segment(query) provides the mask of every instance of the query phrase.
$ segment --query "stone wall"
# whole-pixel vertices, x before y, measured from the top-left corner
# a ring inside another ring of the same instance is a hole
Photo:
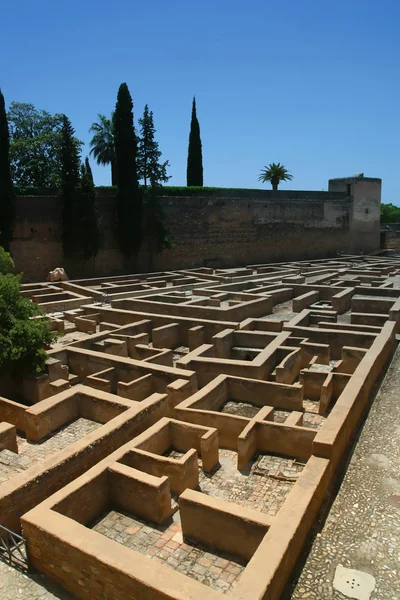
[[[61,200],[56,196],[25,196],[17,198],[17,219],[12,248],[17,270],[24,272],[25,280],[44,280],[48,272],[58,266],[64,266],[70,278],[119,274],[138,271],[158,271],[206,266],[218,268],[275,261],[299,260],[334,256],[338,250],[350,253],[369,252],[379,248],[380,180],[364,178],[360,180],[354,179],[330,180],[330,192],[303,191],[246,191],[225,190],[205,196],[177,197],[163,197],[166,222],[174,240],[174,249],[151,257],[145,246],[136,258],[126,261],[119,252],[114,232],[115,214],[115,198],[99,189],[98,206],[101,223],[101,248],[95,260],[79,264],[71,264],[63,258],[61,243]]]

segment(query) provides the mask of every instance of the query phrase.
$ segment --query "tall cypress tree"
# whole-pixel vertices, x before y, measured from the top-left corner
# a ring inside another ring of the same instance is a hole
[[[85,163],[81,165],[80,195],[79,202],[79,227],[81,234],[80,252],[82,260],[87,260],[96,256],[99,248],[99,225],[96,204],[96,197],[92,174],[86,157]]]
[[[11,243],[15,216],[15,196],[14,194],[10,168],[9,149],[9,133],[7,117],[6,113],[4,97],[0,89],[0,245],[8,251]]]
[[[196,112],[196,101],[194,96],[192,107],[191,125],[189,139],[187,167],[187,186],[203,186],[203,171],[202,150],[202,146],[200,134],[200,128]]]
[[[94,180],[92,170],[89,161],[88,157],[86,156],[84,165],[85,169],[85,172],[88,177],[90,181],[94,188]]]
[[[142,194],[139,189],[136,160],[137,156],[137,142],[134,128],[133,115],[133,102],[127,84],[123,83],[119,86],[116,105],[113,117],[116,163],[118,176],[116,204],[117,212],[117,235],[121,251],[127,257],[139,249],[141,243],[142,227]]]
[[[81,243],[81,237],[84,232],[80,231],[79,222],[79,193],[77,189],[80,183],[80,166],[79,149],[74,138],[74,130],[70,121],[65,115],[62,116],[61,139],[61,191],[63,199],[62,243],[65,256],[69,256],[77,252]]]

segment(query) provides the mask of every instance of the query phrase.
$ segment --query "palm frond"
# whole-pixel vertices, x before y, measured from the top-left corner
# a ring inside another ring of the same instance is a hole
[[[89,131],[94,134],[90,142],[90,153],[96,160],[97,164],[102,165],[106,165],[112,163],[115,159],[114,137],[112,119],[100,113],[97,116],[97,121],[92,124]]]

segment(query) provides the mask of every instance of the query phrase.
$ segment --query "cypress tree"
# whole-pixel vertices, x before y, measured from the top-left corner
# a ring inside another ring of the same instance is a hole
[[[96,256],[99,248],[99,227],[96,203],[96,197],[90,165],[89,166],[87,157],[85,163],[81,165],[81,184],[79,208],[79,215],[76,217],[79,218],[80,239],[81,241],[80,246],[81,256],[83,260],[87,260]]]
[[[142,205],[142,194],[139,189],[136,160],[137,156],[137,142],[134,128],[133,115],[133,102],[127,84],[123,83],[119,87],[113,120],[115,143],[116,166],[118,175],[116,204],[117,214],[117,235],[121,251],[127,257],[139,249],[141,243]]]
[[[78,147],[74,138],[74,130],[70,121],[65,115],[62,116],[61,139],[61,191],[63,199],[62,243],[65,256],[69,256],[77,251],[81,242],[80,237],[82,233],[79,229],[79,193],[77,189],[80,183],[80,163]]]
[[[13,186],[10,168],[9,147],[9,131],[4,97],[0,89],[0,245],[8,251],[11,243],[15,216],[15,196],[13,190]]]
[[[196,101],[194,96],[192,107],[191,125],[189,139],[187,167],[187,186],[203,186],[203,171],[202,150],[202,146],[200,134],[200,128],[196,112]]]
[[[87,158],[86,156],[84,165],[85,169],[85,172],[88,177],[89,178],[91,183],[93,186],[94,188],[94,180],[92,170],[89,161],[88,156]]]

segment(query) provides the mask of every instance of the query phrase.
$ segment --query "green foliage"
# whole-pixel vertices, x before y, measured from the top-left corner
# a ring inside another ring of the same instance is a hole
[[[202,150],[202,146],[200,134],[200,128],[196,112],[196,101],[193,97],[191,124],[189,139],[187,167],[187,186],[203,186],[203,171]]]
[[[80,235],[85,234],[80,230],[79,223],[79,214],[80,208],[77,188],[80,182],[80,162],[79,153],[74,140],[74,130],[70,121],[64,114],[62,118],[61,143],[61,191],[63,199],[62,242],[64,254],[69,257],[76,252],[76,248],[79,243]]]
[[[76,216],[77,221],[77,227],[79,231],[79,238],[75,249],[76,253],[80,253],[83,260],[87,260],[96,256],[99,248],[99,223],[96,205],[96,195],[90,168],[90,164],[88,171],[86,163],[87,157],[85,163],[81,165],[81,174],[79,204],[79,212]]]
[[[145,189],[148,184],[152,187],[156,187],[166,182],[170,179],[166,170],[169,165],[168,161],[161,163],[160,160],[162,154],[158,145],[154,138],[156,132],[153,117],[153,112],[149,110],[147,103],[144,109],[143,117],[139,119],[140,131],[140,136],[138,140],[137,167],[139,180],[143,180]]]
[[[55,335],[51,333],[48,319],[30,319],[43,314],[39,307],[27,298],[22,297],[20,290],[20,276],[9,275],[0,275],[0,375],[21,375],[27,372],[43,370],[47,358],[44,347],[49,345],[54,339]]]
[[[386,223],[396,223],[400,222],[400,208],[390,203],[387,204],[381,203],[381,223],[385,224]]]
[[[96,160],[97,164],[102,165],[111,165],[111,179],[113,187],[117,184],[116,171],[116,166],[115,143],[114,134],[113,115],[109,118],[102,114],[98,114],[98,120],[91,125],[89,132],[94,133],[90,143],[91,148],[90,152]]]
[[[239,194],[244,192],[248,193],[252,191],[259,193],[261,191],[258,189],[253,190],[245,188],[220,188],[216,187],[186,186],[163,186],[160,194],[166,196],[180,196],[184,197],[191,196],[199,196],[222,195],[226,194],[227,192],[232,193],[236,192]]]
[[[23,187],[14,185],[14,191],[15,195],[20,196],[32,196],[51,195],[51,191],[53,194],[58,193],[57,188],[40,188],[31,186]]]
[[[11,272],[14,268],[14,262],[12,258],[10,253],[6,252],[4,248],[0,246],[0,275],[5,275]]]
[[[160,160],[162,154],[157,143],[154,138],[156,132],[154,125],[153,114],[146,105],[144,109],[143,117],[139,119],[140,133],[138,144],[137,166],[139,179],[142,179],[144,184],[144,198],[143,202],[144,214],[145,238],[146,238],[150,255],[154,252],[158,253],[165,249],[170,249],[172,244],[164,224],[164,214],[159,196],[160,191],[163,183],[169,180],[167,172],[168,161],[161,163]]]
[[[280,182],[283,181],[292,180],[293,176],[288,172],[285,166],[278,163],[271,163],[263,168],[258,178],[258,180],[264,183],[270,181],[272,185],[273,190],[277,190]]]
[[[117,170],[118,175],[116,204],[117,214],[117,235],[121,251],[127,257],[139,249],[141,243],[142,229],[142,210],[143,194],[139,189],[136,163],[137,153],[137,143],[133,121],[133,102],[127,84],[123,83],[119,88],[113,121]]]
[[[89,179],[94,189],[94,179],[88,156],[87,158],[86,156],[84,164],[85,173]]]
[[[22,187],[30,186],[39,187],[60,187],[61,181],[62,159],[61,155],[62,135],[62,126],[63,116],[59,114],[53,115],[43,110],[36,109],[33,104],[12,102],[8,114],[11,138],[10,153],[12,178],[15,184]],[[74,137],[74,143],[78,153],[82,143]]]
[[[15,217],[15,199],[10,168],[10,149],[8,121],[5,106],[4,97],[0,89],[0,244],[8,250],[12,239],[13,228]]]

